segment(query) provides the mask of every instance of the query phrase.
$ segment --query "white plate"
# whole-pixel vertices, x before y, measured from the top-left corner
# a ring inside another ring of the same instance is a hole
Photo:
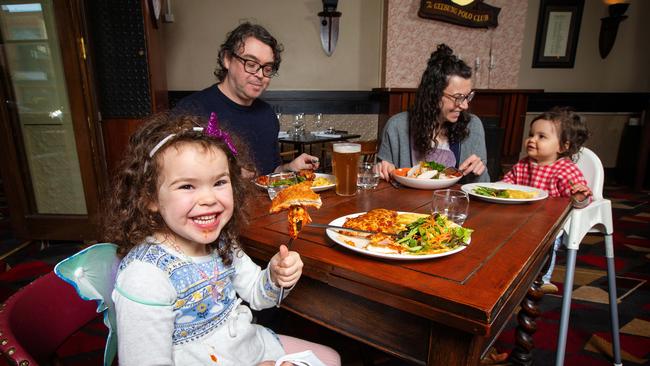
[[[322,177],[327,179],[331,182],[334,182],[334,183],[327,185],[315,187],[311,187],[314,192],[319,192],[327,190],[332,188],[336,186],[335,181],[336,181],[335,176],[330,174],[319,173],[315,173],[317,178]],[[258,184],[256,180],[253,180],[254,184],[260,188],[267,190],[267,185]]]
[[[346,248],[360,253],[365,255],[387,259],[406,260],[419,260],[435,258],[451,255],[459,252],[467,248],[467,246],[460,246],[457,248],[443,253],[419,255],[385,253],[371,251],[364,248],[353,246],[343,241],[344,239],[362,245],[367,243],[368,239],[358,237],[348,236],[339,233],[333,229],[326,229],[327,236],[338,244]],[[347,218],[359,216],[367,212],[361,212],[342,216],[328,223],[331,225],[343,226]],[[400,212],[397,214],[404,214],[409,212]]]
[[[394,179],[398,182],[408,187],[420,189],[440,189],[449,187],[453,185],[460,180],[463,176],[449,179],[421,179],[397,175],[394,170],[391,174],[392,179]],[[411,168],[400,168],[395,171],[401,171],[405,170],[407,171]]]
[[[536,201],[546,199],[548,196],[548,192],[532,187],[499,182],[492,183],[472,183],[461,186],[461,189],[470,195],[480,199],[496,203],[515,204]],[[523,199],[503,198],[480,195],[474,192],[474,189],[479,186],[482,186],[497,189],[512,189],[530,192],[537,192],[537,196],[532,198]]]

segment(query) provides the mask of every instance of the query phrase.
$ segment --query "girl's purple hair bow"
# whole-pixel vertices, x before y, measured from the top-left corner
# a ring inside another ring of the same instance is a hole
[[[216,113],[212,111],[211,113],[205,133],[210,136],[223,140],[233,154],[233,155],[237,155],[237,151],[235,147],[229,134],[223,130],[219,128],[219,125]]]

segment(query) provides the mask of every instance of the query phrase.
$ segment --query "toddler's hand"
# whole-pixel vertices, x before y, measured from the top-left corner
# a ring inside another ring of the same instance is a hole
[[[281,245],[279,252],[274,255],[269,263],[272,282],[281,287],[291,287],[297,282],[301,275],[302,271],[303,263],[298,253],[293,251],[289,251],[285,245]]]
[[[571,192],[572,198],[574,202],[582,202],[590,196],[592,195],[592,193],[589,187],[583,184],[572,184],[571,187]]]

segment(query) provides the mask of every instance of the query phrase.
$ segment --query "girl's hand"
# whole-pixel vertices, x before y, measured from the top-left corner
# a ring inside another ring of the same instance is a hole
[[[381,178],[387,181],[390,181],[390,174],[394,169],[395,171],[395,166],[391,163],[386,161],[382,161],[378,163],[377,163],[375,167],[375,169],[379,174]]]
[[[473,173],[479,177],[485,171],[486,167],[483,161],[477,156],[477,155],[473,154],[459,165],[459,170],[463,171],[463,175],[467,175]]]
[[[571,187],[571,192],[572,198],[574,202],[582,202],[590,196],[592,195],[592,193],[589,187],[583,184],[572,184]]]
[[[289,251],[286,245],[281,245],[279,252],[272,257],[269,264],[271,279],[277,285],[281,287],[292,287],[299,279],[302,272],[303,263],[298,253],[293,251]]]

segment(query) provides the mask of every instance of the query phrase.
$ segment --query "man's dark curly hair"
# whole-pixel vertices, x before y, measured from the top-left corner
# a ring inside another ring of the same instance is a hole
[[[441,120],[441,114],[440,103],[451,76],[458,76],[469,80],[472,75],[471,68],[463,61],[453,54],[453,50],[445,44],[440,44],[430,57],[416,93],[414,105],[408,111],[410,133],[414,142],[414,149],[423,156],[437,147],[437,141],[432,148],[431,140],[445,128],[450,143],[455,143],[463,140],[469,134],[468,125],[470,118],[466,111],[462,112],[457,122],[453,123]]]
[[[578,114],[570,107],[564,107],[556,106],[549,110],[539,115],[532,120],[530,126],[536,121],[541,119],[551,121],[555,124],[561,149],[563,149],[558,157],[570,157],[573,159],[577,158],[576,154],[587,140],[590,134],[586,125],[584,118]]]
[[[282,45],[262,26],[248,22],[244,22],[229,33],[225,41],[220,47],[218,54],[217,65],[214,72],[218,83],[222,82],[225,78],[228,72],[224,65],[224,58],[227,56],[238,55],[244,45],[246,39],[253,37],[267,45],[272,49],[274,57],[273,65],[275,71],[279,70],[281,59],[281,54],[284,49]]]
[[[206,121],[199,117],[178,115],[169,113],[160,113],[151,117],[131,137],[126,151],[111,185],[109,195],[103,204],[102,227],[102,239],[119,245],[118,254],[122,258],[135,246],[144,242],[147,237],[157,232],[168,233],[169,229],[158,211],[154,212],[148,207],[157,200],[158,178],[162,170],[162,152],[168,149],[179,148],[185,145],[198,145],[208,153],[212,150],[219,150],[226,154],[233,192],[234,208],[233,216],[221,231],[219,238],[225,244],[220,247],[213,242],[212,249],[218,249],[219,254],[226,264],[230,264],[232,250],[239,248],[238,239],[239,229],[247,222],[246,197],[250,195],[251,183],[242,177],[242,164],[246,164],[248,153],[246,148],[234,135],[230,133],[237,150],[237,156],[233,154],[223,140],[192,129],[196,127],[206,125]],[[149,156],[153,148],[171,134],[175,134],[151,157]]]

